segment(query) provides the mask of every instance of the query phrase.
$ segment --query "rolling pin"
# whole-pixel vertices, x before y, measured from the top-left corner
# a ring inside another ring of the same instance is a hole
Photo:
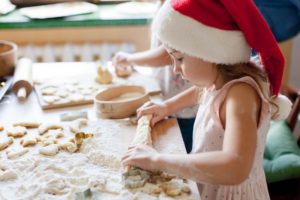
[[[26,100],[32,90],[33,86],[32,73],[32,62],[30,59],[26,58],[21,58],[18,62],[15,70],[14,77],[13,85],[12,89],[13,91],[16,95],[18,99],[18,100],[22,101]]]

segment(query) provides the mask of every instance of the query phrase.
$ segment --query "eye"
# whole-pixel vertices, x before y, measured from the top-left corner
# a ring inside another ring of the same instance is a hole
[[[183,57],[179,57],[181,58],[177,58],[175,59],[179,62],[182,62],[183,61]]]

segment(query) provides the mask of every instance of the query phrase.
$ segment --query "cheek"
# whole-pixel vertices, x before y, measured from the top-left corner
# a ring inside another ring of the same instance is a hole
[[[203,72],[206,70],[202,70],[201,67],[196,67],[192,66],[194,67],[184,67],[182,70],[183,74],[188,77],[191,78],[198,78],[203,77],[201,76],[206,73]]]
[[[210,82],[213,78],[213,74],[211,70],[207,68],[199,66],[195,66],[195,67],[188,68],[184,68],[182,73],[183,73],[184,76],[194,82],[199,82],[199,81],[204,83],[206,82]]]

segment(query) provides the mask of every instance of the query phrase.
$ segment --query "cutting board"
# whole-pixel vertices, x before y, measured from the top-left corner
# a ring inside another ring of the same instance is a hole
[[[113,76],[113,80],[112,84],[100,84],[95,81],[96,75],[96,65],[93,63],[49,63],[47,64],[35,64],[33,70],[34,82],[35,82],[34,86],[38,99],[40,105],[43,110],[89,104],[93,103],[94,96],[100,91],[107,88],[118,85],[140,85],[146,88],[146,91],[153,92],[159,91],[160,89],[158,82],[154,79],[148,76],[140,74],[139,72],[134,71],[133,74],[126,78],[117,77],[112,71]]]

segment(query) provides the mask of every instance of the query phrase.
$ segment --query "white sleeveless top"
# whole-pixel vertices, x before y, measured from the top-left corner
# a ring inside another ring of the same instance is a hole
[[[270,200],[269,196],[264,172],[263,165],[263,157],[266,135],[268,131],[271,117],[269,104],[265,100],[256,82],[250,77],[244,77],[239,79],[230,81],[224,85],[221,89],[212,91],[203,91],[202,102],[199,107],[194,127],[193,138],[193,148],[191,153],[197,153],[222,150],[225,129],[224,131],[221,123],[219,110],[227,94],[229,88],[234,84],[238,82],[244,82],[256,89],[262,100],[262,104],[259,124],[257,134],[258,134],[257,141],[257,146],[253,165],[248,178],[242,183],[238,185],[222,185],[202,184],[198,183],[198,187],[201,195],[201,200],[266,200]]]

